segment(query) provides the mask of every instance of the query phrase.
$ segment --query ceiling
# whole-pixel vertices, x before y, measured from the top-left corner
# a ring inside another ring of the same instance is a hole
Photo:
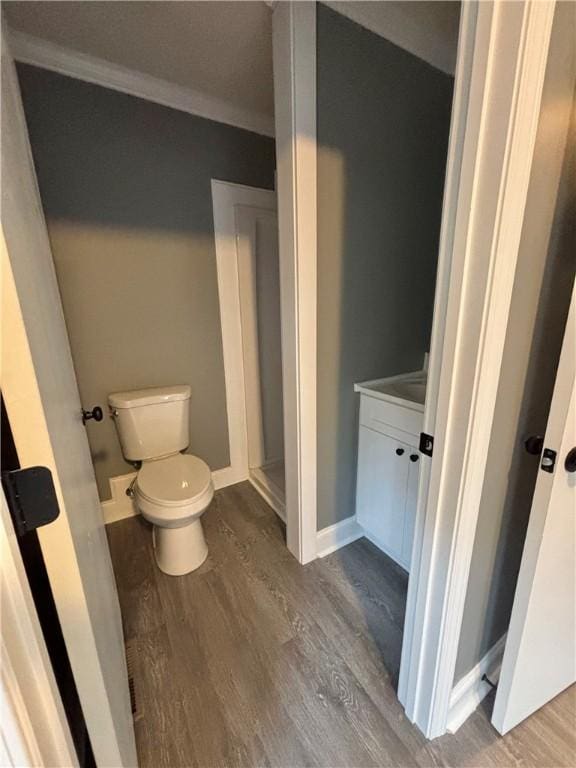
[[[154,82],[195,93],[193,112],[205,96],[212,103],[195,113],[273,135],[272,3],[260,1],[181,1],[161,2],[134,0],[9,1],[2,2],[3,11],[10,28],[29,36],[27,48],[32,44],[34,55],[23,55],[21,35],[18,59],[90,80],[85,71],[100,70],[98,61],[123,70],[121,90],[132,72],[155,78]],[[453,74],[456,56],[460,2],[391,0],[367,2],[355,0],[348,2],[326,2],[329,6],[356,22],[445,71]],[[170,106],[185,109],[186,96],[180,92],[177,101],[156,99]],[[70,60],[67,52],[77,59],[71,71],[61,64]],[[51,47],[49,51],[42,49],[38,59],[37,40]],[[129,87],[126,91],[154,100],[150,92],[134,92]],[[83,64],[82,57],[92,57],[91,63]]]
[[[272,39],[272,9],[264,2],[141,2],[137,0],[102,2],[93,0],[89,2],[2,2],[9,27],[75,51],[201,92],[248,111],[271,116],[273,112]]]

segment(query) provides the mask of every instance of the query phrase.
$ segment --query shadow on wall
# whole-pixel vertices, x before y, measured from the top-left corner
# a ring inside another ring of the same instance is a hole
[[[106,406],[108,392],[167,384],[188,383],[192,388],[190,451],[202,457],[214,470],[229,465],[225,391],[213,226],[211,178],[272,189],[275,164],[273,139],[176,111],[126,95],[29,66],[18,65],[18,74],[43,206],[47,223],[83,407]],[[109,498],[108,478],[131,471],[132,467],[124,461],[112,422],[106,418],[103,423],[86,425],[101,499]]]

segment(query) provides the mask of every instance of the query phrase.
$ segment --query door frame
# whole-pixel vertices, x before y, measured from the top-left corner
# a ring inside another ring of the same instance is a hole
[[[211,183],[218,287],[223,353],[230,455],[230,484],[249,479],[250,469],[249,446],[251,442],[262,452],[262,427],[260,401],[259,368],[252,268],[246,261],[246,254],[237,235],[237,208],[241,206],[254,207],[276,213],[276,194],[274,190],[259,188],[213,179]]]
[[[513,2],[465,2],[462,8],[441,233],[425,426],[435,438],[434,459],[423,460],[398,694],[408,716],[431,739],[446,732],[465,599],[500,370],[537,125],[555,2],[524,0]],[[273,16],[276,125],[286,426],[290,416],[297,422],[296,445],[286,440],[287,482],[299,492],[297,500],[287,494],[288,516],[292,513],[299,530],[290,547],[302,563],[314,559],[316,547],[316,91],[316,19],[314,3],[275,3]]]
[[[278,489],[259,469],[258,456],[264,457],[263,436],[255,284],[255,267],[250,256],[250,250],[237,234],[237,209],[244,206],[277,213],[277,196],[275,191],[213,179],[211,183],[213,208],[217,273],[224,366],[230,457],[230,467],[223,471],[228,472],[227,485],[248,480],[287,524],[287,529],[292,527],[293,521],[286,521],[285,504]],[[250,457],[251,452],[258,468],[255,469]]]
[[[2,604],[0,701],[0,764],[15,767],[23,765],[47,765],[78,766],[78,760],[67,720],[38,618],[3,490],[0,485],[0,557]]]
[[[308,1],[273,3],[273,54],[280,270],[285,463],[285,497],[288,549],[304,565],[317,557],[317,431],[316,407],[317,389],[317,278],[316,155],[316,4]]]
[[[435,421],[434,460],[422,481],[413,559],[421,565],[417,580],[410,580],[406,622],[409,629],[403,648],[400,697],[408,716],[431,739],[446,732],[463,614],[498,387],[535,141],[555,3],[528,2],[478,4],[468,112],[458,196],[442,348],[430,365],[440,365]]]

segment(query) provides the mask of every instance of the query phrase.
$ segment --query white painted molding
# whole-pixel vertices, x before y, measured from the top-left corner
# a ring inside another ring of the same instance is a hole
[[[134,472],[109,478],[109,482],[111,493],[111,499],[101,502],[102,511],[105,525],[139,514],[133,499],[126,495],[127,490],[138,473]]]
[[[274,211],[276,207],[276,194],[272,191],[212,179],[212,193],[217,274],[224,366],[227,416],[230,450],[230,464],[237,483],[249,478],[248,430],[243,332],[238,259],[236,207],[241,205],[257,207]]]
[[[420,546],[420,572],[415,595],[408,597],[408,610],[415,612],[409,674],[403,693],[407,715],[429,739],[442,735],[446,730],[478,516],[490,440],[538,120],[555,4],[525,0],[514,3],[479,3],[473,71],[466,130],[461,189],[457,214],[438,402],[435,441],[426,510],[426,528]]]
[[[226,487],[242,482],[246,479],[242,474],[237,472],[232,466],[224,468],[212,472],[212,478],[215,490],[219,490]]]
[[[105,525],[140,514],[133,500],[125,493],[138,473],[134,472],[109,478],[112,499],[100,502]],[[239,477],[231,466],[211,472],[215,491],[241,481],[246,478]]]
[[[11,53],[16,61],[36,66],[74,78],[127,94],[177,110],[267,136],[274,137],[274,117],[248,111],[197,90],[177,85],[165,80],[132,70],[96,57],[78,52],[21,32],[10,30],[9,35]]]
[[[491,689],[490,685],[481,679],[485,674],[494,685],[498,682],[507,635],[505,633],[491,648],[474,668],[463,677],[453,688],[450,698],[450,705],[447,726],[447,732],[454,734],[476,709]]]
[[[260,283],[257,273],[258,247],[266,248],[265,256],[274,260],[279,269],[278,245],[277,200],[276,191],[250,188],[229,183],[226,204],[229,208],[228,212],[222,212],[222,216],[227,215],[235,220],[235,239],[222,239],[223,232],[215,230],[217,252],[226,250],[227,258],[218,259],[218,268],[222,267],[238,273],[240,315],[234,320],[241,333],[244,383],[244,402],[248,447],[248,464],[251,470],[271,463],[273,457],[267,456],[264,435],[263,405],[261,383],[258,307],[258,287]],[[220,313],[233,311],[235,305],[222,308]],[[281,391],[275,394],[280,397],[278,414],[282,413]],[[270,240],[264,240],[267,225]],[[283,445],[279,448],[281,458],[283,454]],[[221,198],[214,196],[214,205]],[[281,330],[277,328],[279,343]],[[280,288],[278,284],[277,289],[279,298]],[[260,277],[265,278],[265,271]],[[225,182],[217,182],[223,186]]]
[[[280,266],[286,496],[287,547],[303,565],[317,557],[317,388],[317,298],[316,113],[316,8],[315,2],[282,2],[273,6],[273,45]]]
[[[427,434],[436,435],[440,379],[443,367],[443,346],[448,339],[447,310],[453,265],[458,261],[458,251],[453,259],[457,210],[469,208],[472,193],[473,169],[470,146],[473,142],[471,127],[474,115],[469,111],[469,101],[478,102],[478,95],[472,88],[474,70],[481,70],[477,48],[484,43],[477,26],[477,4],[465,3],[462,7],[460,22],[459,46],[455,77],[443,202],[430,352],[424,368],[428,368],[426,398],[422,431]],[[432,461],[422,456],[420,471],[418,497],[409,585],[408,589],[398,690],[398,698],[409,713],[414,707],[412,677],[417,668],[418,638],[413,645],[414,627],[419,618],[417,613],[426,611],[426,601],[422,599],[424,584],[430,575],[430,563],[423,552]]]
[[[270,480],[262,470],[257,468],[250,471],[249,481],[254,488],[285,524],[286,520],[285,504],[281,490]]]
[[[317,557],[322,558],[364,536],[364,532],[361,526],[357,523],[355,515],[354,515],[317,532],[316,541],[317,553]]]

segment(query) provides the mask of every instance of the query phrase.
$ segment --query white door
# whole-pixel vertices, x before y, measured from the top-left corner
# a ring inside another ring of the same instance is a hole
[[[0,590],[1,604],[0,719],[0,765],[13,767],[29,765],[77,766],[78,762],[68,724],[40,626],[3,490],[0,485]]]
[[[85,430],[80,417],[81,408],[51,252],[37,187],[14,64],[3,37],[1,66],[2,160],[2,389],[21,466],[46,465],[52,472],[60,508],[60,518],[37,531],[96,762],[100,766],[129,766],[137,763],[118,598]]]
[[[492,723],[500,733],[504,734],[576,681],[576,474],[568,456],[570,451],[576,452],[576,399],[575,386],[576,364],[576,300],[574,290],[568,318],[544,443],[545,449],[557,452],[553,472],[545,471],[546,458],[544,453],[536,485],[499,682],[493,712]]]

